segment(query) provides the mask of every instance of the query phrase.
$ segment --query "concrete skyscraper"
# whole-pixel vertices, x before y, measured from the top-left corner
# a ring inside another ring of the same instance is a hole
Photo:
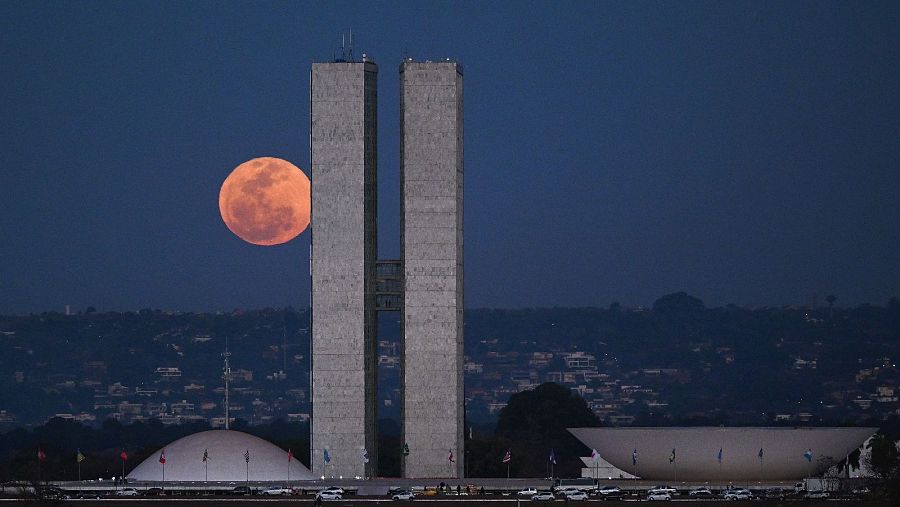
[[[401,246],[404,278],[403,323],[404,352],[402,385],[403,407],[403,437],[410,450],[403,464],[405,477],[463,477],[464,448],[463,319],[463,68],[455,62],[404,62],[400,65],[401,107]]]
[[[373,476],[377,461],[376,428],[377,362],[377,322],[375,301],[376,251],[377,66],[364,58],[362,62],[313,63],[310,82],[311,225],[312,329],[311,393],[312,409],[311,440],[311,467],[315,476],[339,477]]]

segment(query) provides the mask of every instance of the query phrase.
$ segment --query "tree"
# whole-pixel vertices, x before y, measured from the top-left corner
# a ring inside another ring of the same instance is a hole
[[[897,449],[896,442],[884,434],[879,433],[872,437],[867,447],[871,452],[866,461],[867,467],[881,479],[887,479],[900,465],[900,453]]]
[[[703,303],[699,298],[691,296],[684,292],[676,292],[678,293],[669,294],[661,297],[654,302],[653,307],[654,312],[666,314],[691,314],[701,312],[706,309]]]
[[[532,390],[524,391],[511,396],[506,406],[500,412],[495,433],[497,439],[508,440],[513,459],[511,471],[516,471],[517,475],[529,477],[543,476],[547,473],[550,450],[554,451],[557,462],[555,469],[558,475],[579,476],[582,463],[579,457],[589,455],[589,450],[568,432],[567,428],[600,426],[600,421],[579,395],[556,383],[545,383]],[[502,458],[502,454],[489,457],[499,463]],[[495,453],[506,450],[485,446]]]

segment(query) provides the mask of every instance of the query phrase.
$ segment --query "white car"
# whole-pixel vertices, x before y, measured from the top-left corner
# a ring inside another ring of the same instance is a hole
[[[690,490],[688,495],[692,498],[711,498],[714,496],[712,492],[709,488],[705,487],[698,487]]]
[[[340,487],[336,487],[332,486],[334,487],[328,487],[322,490],[323,491],[332,492],[342,495],[346,492]]]
[[[538,494],[538,490],[535,488],[530,487],[524,489],[517,492],[517,496],[528,497],[534,496],[534,495]]]
[[[536,494],[531,497],[531,501],[554,501],[555,497],[553,493],[548,491],[544,491]]]
[[[411,491],[405,490],[407,491],[398,491],[392,496],[392,500],[397,501],[410,501],[414,499],[414,495]]]
[[[612,485],[606,485],[597,489],[597,494],[600,496],[605,497],[620,496],[622,492],[618,486]]]
[[[262,492],[263,495],[268,495],[272,496],[276,495],[279,496],[284,495],[288,495],[292,494],[292,490],[284,487],[277,486],[271,487],[264,490]]]
[[[667,501],[671,500],[671,494],[666,492],[648,492],[647,496],[647,500],[654,501]]]
[[[666,485],[658,485],[651,488],[648,493],[654,492],[655,493],[665,493],[674,494],[677,492],[676,488]]]
[[[123,488],[125,489],[117,490],[115,493],[116,496],[139,496],[139,494],[135,488]]]
[[[342,495],[334,491],[324,490],[319,492],[316,496],[317,499],[321,501],[338,501],[342,500]]]
[[[726,492],[724,496],[724,500],[749,500],[753,497],[750,491],[745,489],[733,489]]]
[[[588,495],[584,491],[578,490],[568,490],[565,495],[565,499],[568,501],[582,501],[588,499]]]

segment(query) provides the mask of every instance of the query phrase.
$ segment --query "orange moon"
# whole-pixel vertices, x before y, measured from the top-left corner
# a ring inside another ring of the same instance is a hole
[[[219,196],[219,207],[222,218],[228,228],[243,240],[256,245],[271,246],[288,242],[304,231],[310,223],[310,180],[298,167],[282,159],[267,157],[251,159],[237,166],[226,179],[222,185]]]

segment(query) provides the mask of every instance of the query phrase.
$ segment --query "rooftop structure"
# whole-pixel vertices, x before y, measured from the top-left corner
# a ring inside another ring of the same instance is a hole
[[[132,470],[126,477],[131,481],[153,481],[176,482],[199,481],[260,481],[311,480],[315,479],[311,472],[296,459],[288,460],[288,453],[267,441],[249,434],[232,430],[210,430],[193,434],[177,440],[158,450]],[[163,449],[165,453],[165,464],[159,462]]]
[[[792,428],[782,427],[673,427],[669,428],[569,428],[571,433],[589,448],[596,449],[601,457],[617,468],[643,479],[666,481],[792,480],[820,474],[831,466],[840,462],[876,432],[878,428],[845,428],[823,427]]]

